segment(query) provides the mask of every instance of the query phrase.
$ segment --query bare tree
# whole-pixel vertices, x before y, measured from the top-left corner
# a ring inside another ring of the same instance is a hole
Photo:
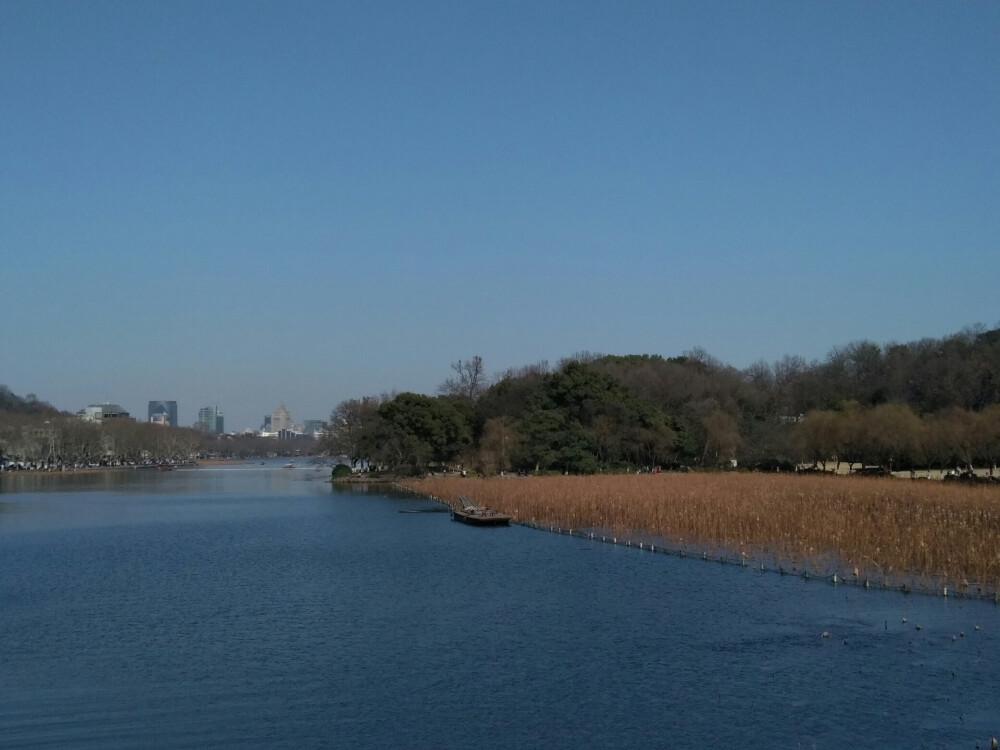
[[[485,424],[478,457],[481,471],[486,474],[509,471],[511,467],[511,454],[516,452],[520,437],[513,425],[512,421],[504,417],[495,417],[488,420]]]
[[[976,419],[974,425],[974,439],[980,459],[988,465],[990,476],[994,476],[997,464],[1000,459],[1000,404],[994,404],[987,407]]]
[[[366,396],[360,399],[351,399],[340,402],[331,413],[329,426],[324,442],[324,448],[332,454],[346,456],[354,468],[365,458],[372,458],[367,454],[373,431],[378,423],[378,407],[389,398],[384,393],[382,397]]]
[[[841,413],[830,410],[815,410],[806,414],[802,422],[795,425],[793,440],[800,457],[812,461],[814,465],[821,464],[826,471],[827,460],[836,460],[838,470],[845,438],[846,425]]]
[[[556,369],[561,371],[568,365],[572,363],[587,364],[591,364],[601,359],[606,355],[586,350],[581,350],[567,357],[562,358],[557,362]]]
[[[808,366],[804,358],[800,356],[786,354],[785,356],[773,363],[772,370],[775,384],[780,387],[786,387],[793,383],[795,379],[808,370]]]
[[[479,355],[475,355],[471,360],[461,360],[454,362],[451,366],[456,375],[445,380],[439,388],[439,393],[448,396],[456,396],[476,401],[488,387],[489,383],[484,369],[483,360]]]
[[[703,347],[695,347],[683,353],[687,359],[701,364],[708,373],[717,372],[726,369],[727,366],[723,362],[707,352]]]
[[[701,420],[706,433],[706,439],[702,459],[704,463],[711,456],[716,462],[732,458],[740,446],[742,441],[736,420],[730,415],[721,409],[715,409]]]
[[[889,403],[876,406],[866,414],[866,428],[869,435],[871,460],[878,465],[891,469],[895,467],[912,469],[923,458],[921,448],[924,443],[923,435],[924,424],[908,405],[897,403]]]

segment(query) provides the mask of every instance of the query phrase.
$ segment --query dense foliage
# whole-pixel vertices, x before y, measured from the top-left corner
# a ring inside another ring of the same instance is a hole
[[[417,472],[437,466],[460,464],[485,474],[516,470],[580,473],[657,466],[745,466],[770,469],[833,461],[907,469],[996,464],[1000,450],[1000,331],[976,327],[945,338],[881,346],[865,340],[833,349],[824,361],[809,363],[790,355],[774,363],[758,362],[742,371],[722,363],[699,349],[671,359],[655,355],[603,356],[583,352],[550,369],[546,362],[503,373],[487,383],[480,357],[452,365],[458,377],[447,380],[436,397],[404,393],[344,401],[334,410],[325,449],[349,457],[353,465]]]
[[[5,385],[0,385],[0,414],[16,414],[33,416],[56,415],[59,411],[46,402],[39,401],[34,394],[28,394],[24,397],[17,396]]]

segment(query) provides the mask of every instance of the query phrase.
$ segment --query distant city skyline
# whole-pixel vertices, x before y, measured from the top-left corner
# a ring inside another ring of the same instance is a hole
[[[792,355],[811,361],[853,341],[900,342],[942,337],[974,324],[997,325],[1000,268],[999,3],[722,2],[373,3],[358,2],[133,3],[49,1],[0,3],[0,252],[7,264],[0,301],[0,382],[71,412],[107,399],[141,418],[151,398],[177,400],[179,425],[193,425],[202,406],[219,403],[229,430],[254,429],[282,401],[297,420],[325,419],[340,400],[396,390],[434,394],[456,360],[480,355],[489,374],[580,352],[677,356],[697,347],[738,369]]]
[[[306,418],[296,421],[291,413],[282,402],[271,412],[265,415],[262,425],[237,427],[231,425],[225,428],[225,411],[219,403],[198,408],[194,419],[186,421],[179,417],[180,412],[177,400],[151,400],[147,402],[146,421],[157,421],[153,418],[165,415],[167,424],[174,426],[199,428],[210,423],[216,430],[220,419],[224,427],[223,432],[235,432],[269,430],[273,427],[273,431],[300,429],[310,434],[328,421],[329,415],[325,415],[321,418]],[[55,407],[70,413],[84,413],[99,421],[103,412],[142,420],[135,413],[113,401],[91,402],[81,409],[65,408],[53,403]],[[35,394],[44,401],[49,400]],[[27,394],[16,394],[22,396]]]

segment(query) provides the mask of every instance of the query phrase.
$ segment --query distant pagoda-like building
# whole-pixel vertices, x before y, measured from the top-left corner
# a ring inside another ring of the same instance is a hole
[[[284,404],[280,404],[272,413],[270,423],[270,432],[280,432],[283,430],[293,430],[293,424],[291,416]]]

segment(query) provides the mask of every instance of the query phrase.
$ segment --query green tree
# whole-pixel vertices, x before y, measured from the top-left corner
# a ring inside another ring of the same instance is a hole
[[[446,398],[437,398],[411,393],[402,393],[379,407],[379,415],[382,419],[383,439],[391,442],[398,461],[401,457],[415,466],[425,466],[430,462],[445,464],[454,460],[471,442],[471,434],[467,420],[453,402]]]
[[[567,432],[566,416],[557,410],[538,407],[526,413],[519,422],[519,430],[522,436],[520,451],[517,457],[518,463],[525,466],[533,466],[536,471],[548,469],[556,464],[563,435]]]

